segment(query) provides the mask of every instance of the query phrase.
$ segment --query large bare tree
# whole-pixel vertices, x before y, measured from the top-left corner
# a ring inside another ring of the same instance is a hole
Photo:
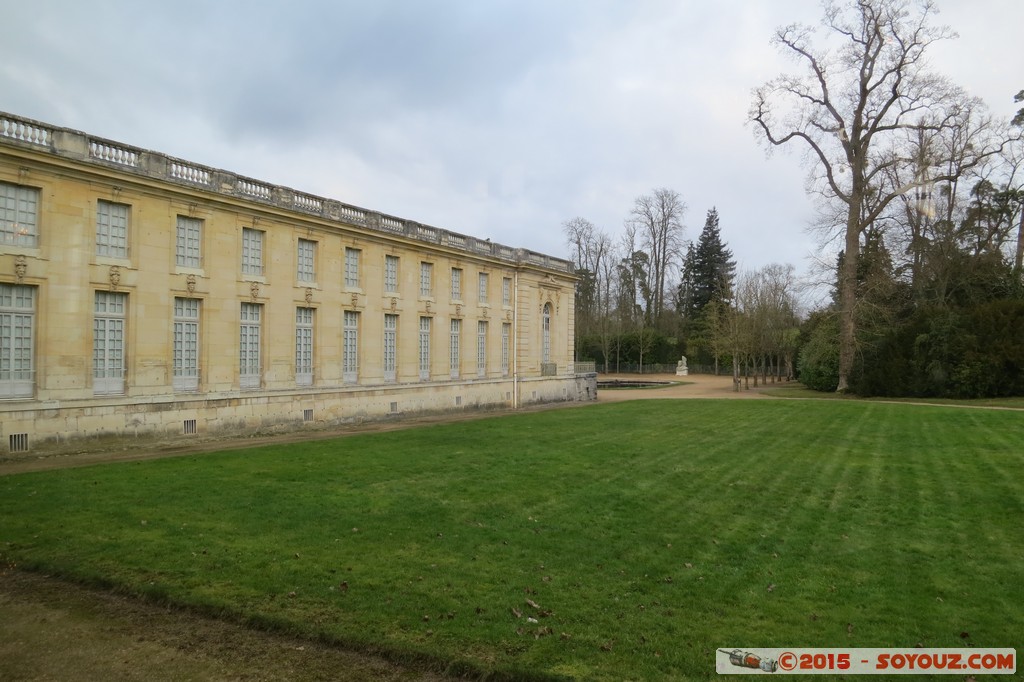
[[[634,228],[649,261],[647,287],[650,292],[650,303],[647,313],[651,322],[657,325],[665,311],[665,296],[666,284],[681,255],[683,226],[682,222],[687,206],[678,192],[666,188],[658,188],[649,195],[637,197],[626,226]]]
[[[584,218],[576,217],[562,223],[563,230],[579,280],[577,284],[576,301],[576,327],[577,359],[581,359],[582,345],[589,335],[601,333],[608,326],[603,323],[609,308],[609,284],[602,280],[607,278],[613,245],[611,237]]]
[[[932,177],[918,176],[899,186],[893,169],[913,165],[921,136],[938,135],[947,129],[964,125],[964,116],[979,107],[964,92],[926,70],[925,54],[934,42],[955,36],[946,28],[935,28],[929,23],[936,11],[931,0],[825,0],[823,26],[828,30],[829,46],[817,48],[812,42],[812,28],[799,25],[780,27],[772,42],[804,68],[801,74],[779,76],[756,90],[749,115],[756,132],[770,148],[793,143],[804,146],[817,190],[843,205],[845,223],[842,227],[844,256],[839,278],[840,352],[838,391],[846,391],[855,356],[858,259],[863,234],[896,198],[919,187],[949,180],[998,150],[989,143],[974,147],[949,170],[940,170]],[[937,159],[926,164],[934,169],[951,168]]]

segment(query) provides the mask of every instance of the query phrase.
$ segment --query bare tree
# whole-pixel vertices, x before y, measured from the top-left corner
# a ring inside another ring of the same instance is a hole
[[[990,140],[1014,141],[1010,130],[997,124],[982,112],[973,112],[966,108],[958,125],[931,135],[920,131],[911,142],[914,152],[912,165],[890,169],[897,187],[915,182],[916,187],[890,206],[875,225],[895,225],[897,230],[885,229],[886,241],[894,249],[893,256],[900,278],[905,282],[909,279],[914,300],[943,304],[951,280],[962,267],[961,259],[966,254],[975,258],[983,254],[1011,257],[1021,198],[1020,162],[1015,153],[1020,144],[1005,144],[1002,152],[968,165],[964,161],[977,148],[986,146]],[[940,183],[917,183],[935,176],[949,179]]]
[[[727,346],[732,357],[734,390],[739,391],[741,380],[741,365],[746,387],[749,388],[749,365],[754,352],[755,338],[750,311],[754,307],[756,296],[756,276],[746,270],[736,273],[733,305],[728,307],[719,319]]]
[[[609,372],[609,358],[612,348],[622,329],[621,318],[615,314],[615,309],[619,296],[619,277],[618,256],[615,246],[605,234],[601,232],[601,238],[607,240],[605,255],[600,262],[598,272],[599,295],[598,332],[602,355],[604,359],[604,372]]]
[[[647,287],[651,295],[650,303],[647,313],[650,322],[657,325],[665,311],[665,298],[666,284],[681,255],[683,226],[682,222],[686,209],[686,204],[677,192],[664,188],[658,188],[650,194],[637,197],[627,223],[627,230],[631,226],[635,229],[641,245],[649,259]]]
[[[1024,141],[1019,136],[1020,130],[1017,138],[1004,150],[1003,159],[1003,165],[1005,176],[1005,188],[1012,196],[1016,213],[1017,232],[1014,244],[1014,254],[1013,258],[1014,270],[1019,279],[1024,268]],[[1024,108],[1018,116],[1024,116]]]
[[[626,221],[621,239],[622,258],[619,264],[619,300],[618,309],[625,326],[628,327],[637,322],[643,324],[651,309],[652,297],[648,284],[649,260],[648,254],[637,249],[638,236],[636,225]],[[645,303],[641,311],[639,303],[641,297]]]
[[[571,258],[578,269],[596,270],[594,261],[595,255],[593,244],[597,228],[587,219],[580,217],[576,217],[566,221],[562,225],[567,244],[571,251]]]
[[[712,356],[713,360],[714,373],[717,377],[719,371],[719,360],[722,355],[728,353],[729,347],[727,317],[731,311],[731,305],[718,298],[714,298],[704,307],[704,316],[706,327],[705,346]]]
[[[583,217],[576,217],[563,223],[562,227],[578,277],[576,296],[576,327],[577,359],[581,359],[580,352],[587,336],[599,333],[602,328],[603,315],[608,307],[608,302],[601,297],[606,294],[607,288],[602,280],[602,274],[607,273],[607,263],[612,246],[611,238]]]
[[[762,380],[766,382],[769,372],[773,382],[782,378],[784,372],[787,379],[793,376],[793,355],[799,330],[796,295],[796,283],[793,266],[773,263],[763,267],[755,274],[756,299],[757,305],[754,314],[759,331],[760,346],[757,350],[760,357]]]
[[[897,187],[889,170],[914,163],[914,149],[907,141],[920,133],[932,135],[962,124],[965,111],[981,108],[959,89],[925,70],[925,53],[934,42],[955,36],[946,28],[934,28],[928,23],[935,11],[931,0],[826,0],[823,24],[841,44],[834,50],[816,48],[811,41],[811,29],[797,24],[779,28],[773,38],[778,47],[806,69],[802,75],[783,75],[755,90],[750,116],[756,133],[771,147],[795,143],[804,145],[814,178],[824,192],[845,206],[843,267],[840,273],[840,336],[839,391],[846,391],[855,356],[855,329],[856,285],[861,237],[891,202],[914,188],[952,179],[944,170],[934,177],[920,177]],[[997,151],[1000,145],[986,144],[966,150],[967,156],[957,160],[957,174]]]

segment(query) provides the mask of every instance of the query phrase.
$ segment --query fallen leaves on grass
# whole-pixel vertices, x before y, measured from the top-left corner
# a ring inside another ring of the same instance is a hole
[[[528,606],[536,610],[539,617],[548,617],[554,614],[552,611],[542,608],[538,603],[529,598],[524,601]],[[512,612],[516,612],[514,608]]]

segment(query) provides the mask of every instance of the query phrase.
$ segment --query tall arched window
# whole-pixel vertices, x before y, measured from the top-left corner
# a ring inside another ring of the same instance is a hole
[[[550,338],[551,316],[551,303],[545,303],[543,310],[542,324],[543,334],[542,357],[542,362],[546,363],[550,363]]]

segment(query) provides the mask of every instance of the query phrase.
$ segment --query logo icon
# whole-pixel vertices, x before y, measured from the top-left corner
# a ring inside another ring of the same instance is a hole
[[[749,652],[745,652],[738,649],[727,651],[719,649],[720,652],[728,655],[730,662],[733,666],[754,669],[758,669],[764,672],[772,673],[776,672],[778,668],[778,664],[777,660],[769,658],[764,658]]]

